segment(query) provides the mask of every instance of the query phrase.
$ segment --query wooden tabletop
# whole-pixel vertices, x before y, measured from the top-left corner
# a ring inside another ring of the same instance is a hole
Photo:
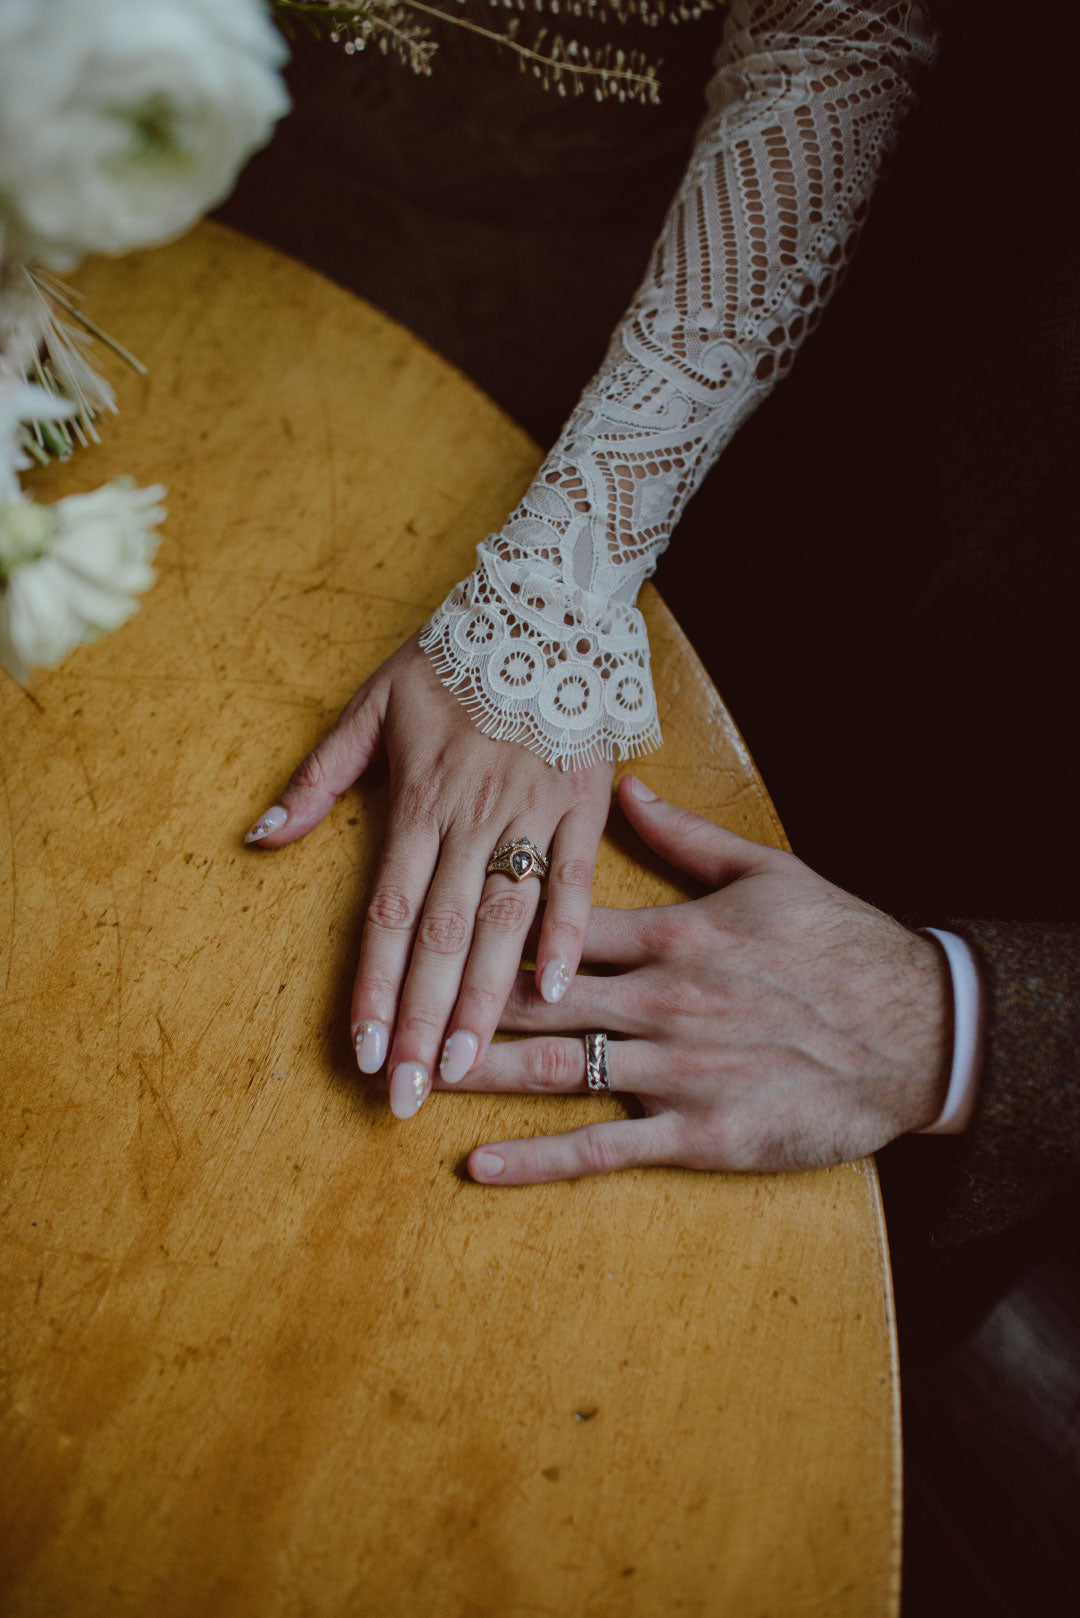
[[[407,1126],[391,1118],[382,1082],[357,1075],[348,1040],[348,1001],[364,905],[384,824],[385,794],[377,784],[354,790],[304,842],[272,855],[244,848],[241,835],[358,683],[425,618],[530,481],[538,448],[462,377],[380,313],[294,263],[218,227],[205,226],[172,248],[86,267],[76,278],[94,316],[149,364],[148,378],[116,372],[122,412],[100,446],[30,480],[41,499],[93,486],[120,472],[170,485],[158,582],[132,622],[23,690],[0,675],[3,852],[0,896],[3,1198],[0,1604],[9,1618],[620,1618],[895,1614],[899,1547],[899,1389],[877,1177],[870,1162],[790,1177],[728,1176],[657,1170],[509,1191],[469,1184],[459,1166],[473,1144],[618,1114],[618,1102],[436,1094]],[[645,591],[665,745],[639,771],[659,791],[763,842],[783,842],[780,824],[737,731],[677,626],[652,590]],[[673,895],[661,870],[616,826],[601,852],[597,899],[636,906]]]

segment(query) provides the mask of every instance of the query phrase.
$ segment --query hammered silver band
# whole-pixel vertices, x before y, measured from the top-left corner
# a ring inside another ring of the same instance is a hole
[[[599,1031],[585,1034],[584,1038],[587,1084],[590,1092],[609,1092],[611,1088],[609,1074],[606,1033]]]
[[[548,876],[549,862],[537,846],[526,836],[507,843],[496,849],[486,867],[486,874],[500,873],[510,876],[516,883],[534,875],[542,881]]]

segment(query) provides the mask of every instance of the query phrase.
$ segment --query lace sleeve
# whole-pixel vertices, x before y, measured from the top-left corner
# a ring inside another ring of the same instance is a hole
[[[661,741],[643,621],[634,604],[641,583],[652,573],[685,504],[734,432],[789,368],[800,344],[817,323],[851,253],[881,166],[912,97],[912,76],[933,55],[934,35],[920,0],[733,0],[692,157],[654,250],[647,274],[603,361],[532,485],[502,530],[479,545],[475,572],[455,588],[425,627],[421,639],[441,677],[486,734],[519,742],[564,769],[641,753]]]

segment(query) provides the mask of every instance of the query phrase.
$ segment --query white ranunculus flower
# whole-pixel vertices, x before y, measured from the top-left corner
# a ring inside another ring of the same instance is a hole
[[[156,575],[150,565],[159,541],[154,529],[166,514],[159,502],[166,492],[161,484],[137,489],[129,478],[120,478],[87,495],[70,496],[49,507],[18,499],[0,507],[0,661],[17,680],[26,684],[33,668],[53,666],[76,646],[120,625],[138,609],[134,596],[151,586]]]
[[[287,53],[262,0],[0,0],[0,233],[15,251],[67,270],[89,251],[119,254],[176,237],[228,194],[245,160],[265,142],[290,103],[278,70]]]

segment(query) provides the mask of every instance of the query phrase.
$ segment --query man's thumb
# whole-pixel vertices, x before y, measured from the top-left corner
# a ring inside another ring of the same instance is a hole
[[[769,851],[688,810],[676,806],[659,797],[634,776],[626,775],[619,782],[619,801],[625,815],[644,842],[678,869],[714,890],[761,867]]]

